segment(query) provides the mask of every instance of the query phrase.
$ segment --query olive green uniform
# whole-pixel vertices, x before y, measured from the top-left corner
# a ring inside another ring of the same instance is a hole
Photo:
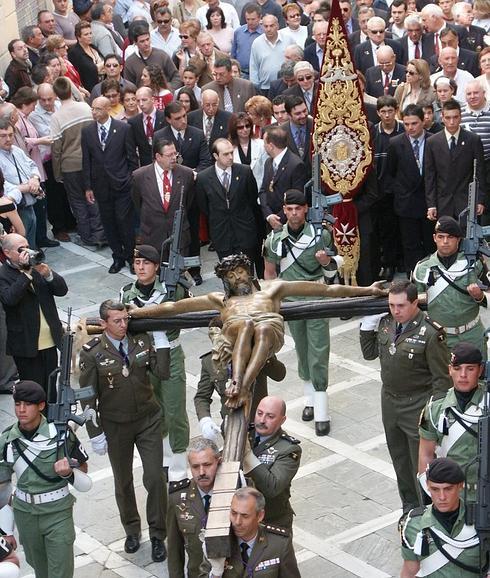
[[[123,376],[123,358],[104,333],[85,344],[80,353],[80,387],[93,385],[96,395],[83,403],[96,410],[99,425],[95,427],[87,421],[87,430],[91,438],[105,432],[109,457],[114,474],[115,494],[121,520],[127,535],[139,535],[141,528],[141,521],[138,513],[133,482],[133,452],[136,445],[142,461],[144,486],[148,493],[146,508],[150,537],[164,540],[166,536],[165,514],[167,505],[167,494],[162,466],[163,454],[161,432],[161,413],[148,376],[150,369],[163,377],[168,373],[168,368],[159,368],[147,334],[128,335],[129,375]]]
[[[200,535],[202,529],[206,526],[207,516],[205,512],[203,500],[198,487],[194,480],[185,479],[179,482],[171,483],[169,487],[169,500],[167,518],[168,569],[170,578],[180,578],[198,576],[200,566],[203,560],[203,550]],[[187,574],[185,570],[185,552],[188,556]]]
[[[484,328],[479,316],[479,306],[487,306],[486,296],[481,303],[476,302],[467,292],[467,287],[484,277],[484,268],[481,261],[476,262],[475,268],[469,269],[467,261],[463,253],[458,253],[456,262],[447,270],[436,252],[417,263],[413,273],[413,280],[419,292],[427,292],[428,312],[431,318],[443,326],[446,331],[448,347],[452,349],[458,342],[468,342],[474,344],[486,357],[486,347],[484,343]],[[442,277],[441,272],[453,282],[461,291],[453,287]]]
[[[451,532],[440,522],[434,514],[432,505],[411,511],[402,523],[401,530],[402,547],[401,553],[404,560],[420,562],[422,571],[427,578],[473,578],[479,575],[479,542],[474,526],[465,526],[464,521],[465,510],[463,502],[460,501],[459,513]],[[474,572],[459,567],[447,559],[439,550],[431,532],[435,534],[441,545],[446,548],[450,548],[449,553],[460,563],[474,569]],[[452,539],[456,541],[451,544],[447,541]]]
[[[260,525],[255,543],[250,553],[247,565],[243,562],[237,537],[232,537],[231,556],[226,560],[223,578],[301,578],[297,563],[291,538],[285,529],[269,525]],[[202,565],[199,578],[209,578],[210,564],[205,560]]]
[[[476,458],[478,447],[478,419],[482,414],[484,398],[484,390],[481,386],[476,388],[472,397],[463,411],[460,406],[453,387],[449,390],[445,396],[434,396],[430,398],[421,416],[419,431],[420,437],[437,443],[437,456],[450,458],[461,466],[466,476],[467,494],[469,501],[474,501],[476,497],[477,469],[477,462],[467,469],[466,466]],[[463,426],[458,420],[464,421]]]
[[[398,487],[405,513],[420,504],[419,487],[417,480],[419,435],[418,425],[421,412],[431,394],[435,392],[446,392],[451,384],[448,373],[449,355],[443,329],[420,310],[415,317],[407,323],[399,337],[395,339],[396,323],[390,314],[382,318],[377,331],[360,331],[361,348],[364,359],[369,360],[380,358],[382,389],[381,393],[382,417],[388,447],[396,474]]]
[[[316,281],[323,282],[326,274],[330,276],[335,274],[336,265],[334,259],[327,268],[323,268],[315,257],[316,252],[325,248],[333,248],[333,243],[330,233],[324,229],[322,239],[316,236],[314,227],[306,222],[304,228],[298,239],[290,236],[287,223],[277,232],[272,231],[265,240],[264,254],[265,260],[280,266],[279,278],[289,281]],[[328,384],[328,370],[330,347],[329,320],[325,318],[291,321],[287,323],[295,343],[298,365],[298,374],[303,381],[312,383],[315,391],[326,391]],[[286,301],[308,300],[312,297],[287,297]]]
[[[294,512],[290,503],[290,488],[293,479],[299,469],[302,451],[299,441],[280,429],[272,436],[262,441],[256,440],[256,432],[253,428],[249,434],[252,451],[261,463],[246,475],[253,481],[253,485],[264,495],[266,501],[264,523],[276,525],[292,530]]]
[[[179,340],[180,332],[177,328],[165,332],[170,344],[170,374],[169,379],[161,380],[153,374],[149,375],[158,401],[160,405],[162,414],[162,433],[163,437],[169,436],[169,443],[173,453],[184,453],[188,447],[189,439],[189,425],[186,407],[186,389],[185,356]],[[134,304],[141,308],[145,303],[158,304],[167,301],[167,293],[165,288],[156,277],[154,287],[149,298],[138,289],[136,282],[128,284],[121,289],[120,300],[125,304]],[[186,293],[182,285],[177,285],[175,301],[186,298]]]
[[[68,492],[68,479],[59,477],[54,470],[54,463],[64,457],[63,443],[58,441],[56,427],[42,416],[40,425],[33,437],[27,440],[16,424],[4,431],[0,438],[0,483],[11,481],[12,472],[16,473],[17,487],[12,504],[20,541],[24,548],[27,562],[34,568],[37,578],[71,578],[74,572],[74,557],[73,546],[75,539],[73,515],[74,496]],[[70,431],[68,448],[71,457],[75,458],[80,464],[86,462],[88,458],[76,436]],[[22,457],[21,452],[25,455],[27,460]],[[59,498],[54,492],[59,492]],[[36,469],[43,475],[37,474]],[[29,465],[30,460],[34,467]]]

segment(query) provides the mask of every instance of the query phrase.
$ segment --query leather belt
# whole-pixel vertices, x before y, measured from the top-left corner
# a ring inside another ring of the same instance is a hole
[[[445,327],[445,330],[448,335],[458,335],[463,333],[473,328],[479,323],[480,319],[479,314],[476,318],[469,322],[463,325],[455,327]]]
[[[65,486],[61,488],[50,492],[37,494],[32,494],[24,492],[16,487],[15,496],[20,500],[27,503],[40,504],[53,502],[61,499],[69,495],[70,493],[68,486]]]

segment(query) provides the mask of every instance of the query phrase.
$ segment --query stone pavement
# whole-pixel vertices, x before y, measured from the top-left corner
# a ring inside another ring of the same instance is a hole
[[[294,542],[302,576],[344,578],[356,576],[363,578],[381,578],[399,575],[401,565],[397,521],[401,514],[394,473],[387,450],[380,417],[380,383],[378,362],[363,362],[358,341],[358,319],[343,321],[331,320],[332,351],[330,366],[330,401],[333,431],[329,437],[315,437],[313,423],[301,422],[302,400],[302,384],[297,374],[293,341],[288,335],[279,357],[287,366],[287,378],[281,383],[269,382],[269,392],[285,398],[289,414],[284,428],[302,441],[303,452],[301,466],[292,486],[292,502],[296,515],[294,526]],[[168,577],[166,564],[151,564],[148,531],[144,532],[142,547],[134,556],[123,552],[124,533],[119,520],[113,493],[112,473],[108,457],[92,454],[85,429],[78,433],[90,455],[89,468],[94,484],[89,494],[78,494],[74,513],[78,534],[76,544],[76,576],[87,578],[127,578]],[[96,252],[71,243],[63,243],[61,247],[47,250],[47,262],[67,280],[69,295],[58,300],[61,318],[66,319],[67,306],[73,307],[74,319],[97,314],[98,304],[104,299],[117,297],[119,289],[132,278],[127,269],[116,275],[108,275],[107,270],[112,261],[108,249]],[[200,434],[192,400],[199,376],[200,364],[199,356],[210,349],[206,329],[192,329],[183,331],[182,341],[187,357],[187,404],[193,436]],[[211,272],[217,257],[205,248],[202,252],[205,284],[194,289],[195,295],[222,288]],[[0,398],[0,427],[5,427],[13,421],[13,405],[10,397],[3,394]],[[143,518],[145,493],[142,483],[139,457],[135,456],[135,485]],[[31,568],[23,561],[22,576],[33,576]],[[218,420],[219,404],[214,403],[213,415]]]

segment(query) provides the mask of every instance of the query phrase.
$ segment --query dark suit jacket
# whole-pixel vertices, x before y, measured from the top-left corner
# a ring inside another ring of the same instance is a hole
[[[183,156],[183,165],[199,172],[212,164],[212,161],[207,143],[203,131],[192,126],[187,126],[184,135],[184,142],[181,150],[179,151],[177,141],[170,126],[166,126],[158,131],[154,134],[154,139],[164,139],[174,143],[178,152]]]
[[[217,113],[216,113],[209,141],[209,149],[211,150],[212,145],[217,138],[227,138],[229,132],[228,128],[230,119],[232,114],[224,110],[218,109]],[[194,127],[203,131],[203,113],[202,108],[188,113],[188,125]]]
[[[139,166],[145,166],[151,164],[153,161],[152,145],[148,141],[143,123],[143,112],[137,115],[128,119],[128,123],[132,131],[133,142],[139,158]],[[154,133],[167,125],[167,122],[163,111],[157,110],[156,112]]]
[[[422,170],[421,174],[415,157],[410,139],[406,134],[401,134],[390,139],[387,156],[387,178],[385,182],[385,191],[393,195],[395,213],[400,217],[425,218],[427,211],[425,195],[424,170],[424,161],[420,159]],[[430,134],[425,132],[424,157]]]
[[[37,53],[29,47],[28,46],[29,59],[33,67],[39,62],[40,58],[40,57],[39,53]]]
[[[455,151],[449,152],[445,131],[440,132],[430,138],[426,144],[424,163],[426,198],[427,207],[437,207],[437,216],[449,216],[457,218],[459,214],[468,206],[468,186],[473,176],[473,165],[475,158],[477,162],[477,171],[479,184],[478,203],[488,205],[485,194],[486,190],[486,182],[483,157],[483,148],[479,135],[461,128]]]
[[[429,63],[430,59],[434,54],[434,43],[433,36],[429,36],[428,34],[424,33],[421,38],[420,43],[420,47],[422,51],[421,57]],[[409,59],[408,41],[408,37],[404,36],[403,38],[398,41],[401,49],[400,64],[406,65]]]
[[[284,95],[289,96],[298,96],[304,99],[304,95],[302,90],[300,86],[297,84],[289,88],[284,92]],[[311,104],[311,110],[309,110],[309,113],[312,114],[316,97],[318,90],[318,84],[319,83],[315,82],[313,92],[313,96]]]
[[[153,164],[136,169],[133,175],[132,194],[133,201],[140,216],[140,227],[141,243],[151,245],[160,251],[163,241],[171,236],[175,213],[179,207],[181,194],[183,186],[183,203],[186,211],[182,229],[181,246],[181,253],[187,256],[190,243],[190,227],[186,212],[195,202],[194,174],[188,167],[177,165],[172,172],[172,188],[169,208],[165,213],[159,191],[153,162]]]
[[[370,95],[377,98],[378,97],[384,95],[384,90],[382,70],[380,66],[373,66],[365,72],[366,82],[365,92]],[[390,86],[388,92],[389,95],[393,96],[398,85],[405,81],[406,74],[406,70],[405,66],[396,63],[392,74]]]
[[[268,98],[272,101],[275,97],[284,93],[288,89],[288,85],[284,82],[282,78],[271,81],[269,89]]]
[[[256,93],[253,83],[247,80],[239,78],[234,78],[228,87],[233,105],[233,113],[244,112],[244,105],[247,100],[255,95]],[[213,81],[202,87],[202,90],[211,89],[218,93],[220,100],[219,108],[224,110],[224,89],[217,82]]]
[[[283,203],[284,193],[289,189],[298,189],[302,191],[308,179],[308,174],[305,166],[302,160],[296,155],[288,150],[283,157],[274,177],[273,172],[272,158],[268,158],[265,163],[264,170],[264,176],[259,195],[261,208],[264,219],[273,214],[278,215],[285,224],[285,218],[283,210]]]
[[[460,38],[460,47],[477,52],[477,53],[481,51],[486,45],[484,39],[486,33],[485,29],[477,26],[471,25],[468,29],[458,25],[453,26],[457,31]]]
[[[0,298],[5,310],[7,330],[7,354],[22,357],[36,357],[38,350],[38,341],[40,325],[40,307],[50,329],[53,340],[58,348],[61,348],[62,328],[53,296],[63,296],[67,294],[68,288],[63,278],[53,271],[53,280],[49,282],[36,271],[32,270],[32,286],[29,278],[18,270],[5,263],[0,268]]]
[[[281,125],[287,132],[288,141],[287,145],[291,152],[300,157],[304,164],[308,173],[311,173],[311,137],[313,130],[313,120],[310,116],[307,120],[306,141],[305,150],[303,156],[299,155],[299,152],[296,145],[291,127],[291,123],[289,120]]]
[[[99,75],[96,66],[91,57],[87,55],[78,42],[70,47],[67,55],[69,60],[76,68],[80,76],[83,87],[90,92],[99,81]],[[91,46],[93,51],[98,52],[97,48]],[[99,53],[100,57],[103,58],[101,54]]]
[[[110,190],[117,191],[129,191],[133,171],[138,167],[138,163],[132,138],[132,132],[130,126],[124,122],[112,119],[104,151],[102,148],[98,134],[97,125],[95,121],[83,128],[81,135],[83,175],[85,190],[92,189],[97,197],[103,198],[110,194]]]
[[[478,57],[477,53],[471,50],[460,48],[459,51],[457,68],[467,71],[475,77],[480,76],[480,71],[479,66]],[[429,63],[430,67],[430,72],[432,74],[441,70],[441,66],[439,65],[437,55],[434,54],[430,59]]]
[[[218,252],[237,252],[241,250],[254,248],[258,244],[257,219],[257,198],[258,194],[256,182],[250,167],[233,163],[232,168],[232,174],[229,191],[224,188],[217,176],[214,164],[198,174],[196,181],[196,195],[200,210],[205,214],[208,219],[209,234],[211,241]]]
[[[321,63],[319,63],[317,54],[316,52],[317,44],[318,43],[314,42],[305,47],[304,52],[304,56],[303,60],[309,62],[317,72],[319,72]]]
[[[9,97],[12,97],[18,89],[25,86],[32,87],[32,81],[26,67],[15,60],[11,60],[5,72],[4,79],[9,88]]]
[[[369,40],[356,46],[354,53],[355,68],[366,74],[367,69],[374,66],[374,60],[373,58],[371,42]],[[391,39],[385,38],[385,45],[391,46],[396,56],[396,61],[400,64],[401,52],[399,42]]]

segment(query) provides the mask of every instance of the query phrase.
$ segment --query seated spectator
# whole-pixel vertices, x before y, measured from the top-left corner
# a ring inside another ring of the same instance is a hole
[[[159,110],[164,110],[165,106],[173,100],[173,96],[168,87],[166,79],[161,69],[156,65],[147,65],[142,72],[139,86],[141,87],[145,86],[151,88],[155,104],[155,108]]]
[[[182,102],[187,113],[191,112],[200,108],[196,98],[193,91],[186,87],[182,87],[179,91],[178,95],[176,100]]]
[[[124,108],[121,102],[121,92],[119,84],[116,80],[112,79],[107,79],[102,82],[101,87],[101,95],[109,99],[111,105],[110,112],[110,116],[113,118],[119,119],[119,115],[120,115],[124,112]]]
[[[213,37],[215,45],[218,49],[227,54],[230,54],[233,40],[233,29],[227,26],[225,22],[225,17],[222,9],[218,6],[210,7],[206,13],[206,19],[207,23],[206,28],[209,33]]]
[[[90,23],[81,20],[75,27],[75,34],[78,42],[68,50],[68,59],[76,68],[80,76],[84,88],[90,92],[99,81],[104,68],[104,62],[102,56],[92,44],[92,31]]]

